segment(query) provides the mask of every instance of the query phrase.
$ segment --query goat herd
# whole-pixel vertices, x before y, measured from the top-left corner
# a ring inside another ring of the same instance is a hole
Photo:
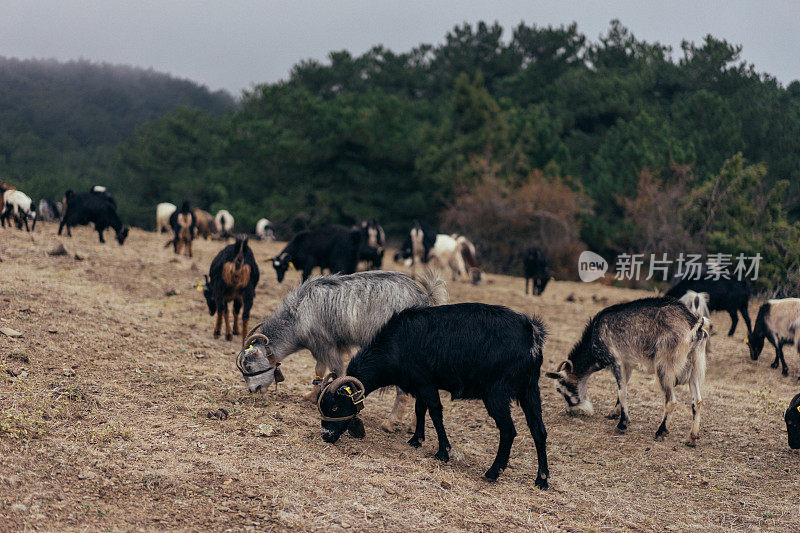
[[[390,431],[403,422],[410,396],[415,399],[416,428],[408,444],[418,448],[425,437],[425,416],[429,414],[438,437],[437,459],[448,462],[450,445],[444,428],[439,390],[449,391],[453,399],[480,399],[497,426],[501,436],[496,457],[484,477],[494,481],[507,466],[516,430],[509,410],[512,399],[520,404],[535,443],[539,463],[535,486],[547,488],[549,476],[539,385],[546,328],[539,318],[525,316],[502,306],[474,303],[447,304],[448,294],[439,270],[450,270],[452,278],[480,284],[483,274],[477,263],[474,245],[465,236],[440,234],[427,223],[415,220],[394,259],[410,267],[412,276],[381,270],[386,244],[383,230],[374,219],[366,219],[355,227],[329,226],[297,233],[279,254],[269,259],[280,283],[289,267],[302,271],[303,283],[291,290],[274,312],[250,330],[248,324],[260,272],[246,235],[238,235],[216,255],[201,287],[211,315],[216,315],[214,337],[220,337],[223,319],[227,341],[240,334],[244,342],[235,362],[251,393],[266,392],[271,384],[283,381],[281,362],[300,349],[309,349],[317,364],[309,398],[317,403],[324,441],[333,443],[346,431],[357,439],[366,435],[359,414],[369,393],[393,385],[397,391],[394,408],[382,427]],[[751,358],[758,359],[766,338],[777,352],[772,368],[782,365],[783,375],[789,375],[782,348],[800,342],[800,298],[766,301],[752,326],[748,312],[749,287],[745,282],[723,279],[682,279],[664,295],[610,306],[592,318],[568,356],[554,372],[547,372],[573,413],[590,413],[594,410],[586,391],[591,374],[608,368],[617,382],[618,400],[611,417],[618,419],[615,431],[624,432],[630,423],[626,388],[635,367],[655,375],[664,396],[663,413],[654,438],[664,439],[675,404],[675,387],[686,383],[691,391],[692,425],[685,444],[694,447],[698,438],[710,325],[709,311],[725,310],[733,321],[728,335],[734,335],[740,313],[746,324]],[[0,220],[28,228],[28,220],[61,218],[59,229],[92,222],[103,243],[103,231],[111,227],[122,245],[129,232],[117,215],[115,201],[102,186],[83,193],[66,192],[62,206],[42,199],[37,216],[28,196],[0,181],[3,202]],[[224,209],[214,216],[185,202],[179,207],[166,203],[157,205],[157,231],[171,230],[173,251],[192,255],[191,242],[197,236],[225,239],[233,235],[234,218]],[[542,294],[550,278],[546,254],[536,247],[522,252],[526,295],[532,279],[533,294]],[[800,394],[796,395],[785,414],[790,448],[800,448]],[[258,239],[273,239],[273,227],[264,218],[255,226]],[[360,349],[345,368],[344,362],[352,346]],[[331,274],[308,279],[316,267]],[[227,303],[233,302],[233,324],[231,328]]]

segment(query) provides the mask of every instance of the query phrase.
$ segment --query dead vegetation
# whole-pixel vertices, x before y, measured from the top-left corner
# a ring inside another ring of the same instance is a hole
[[[627,435],[616,437],[602,413],[612,409],[616,393],[610,376],[600,373],[589,386],[598,414],[590,418],[566,417],[564,403],[547,380],[542,382],[544,416],[549,435],[551,489],[545,492],[534,489],[536,455],[519,406],[512,409],[519,433],[508,469],[497,484],[486,483],[479,476],[496,451],[497,431],[481,405],[464,401],[445,404],[445,421],[454,448],[449,465],[434,460],[435,442],[427,441],[419,451],[406,445],[407,435],[383,433],[378,426],[391,408],[392,395],[372,395],[363,414],[368,436],[362,442],[344,436],[334,447],[321,441],[317,411],[303,399],[313,377],[313,358],[296,353],[283,366],[287,381],[263,396],[249,395],[233,362],[237,343],[211,339],[212,319],[196,286],[222,243],[196,240],[193,260],[164,250],[162,236],[133,230],[125,246],[98,244],[92,231],[81,227],[65,243],[67,250],[86,249],[87,259],[46,255],[59,241],[52,223],[31,236],[15,231],[0,231],[0,325],[21,332],[21,337],[0,336],[0,530],[258,529],[519,530],[800,530],[797,475],[800,455],[788,449],[781,410],[797,391],[798,357],[789,353],[790,378],[769,368],[772,353],[750,362],[741,328],[732,340],[717,333],[709,360],[701,438],[695,450],[682,446],[679,436],[688,431],[687,391],[680,389],[673,431],[663,443],[651,440],[659,419],[660,393],[652,378],[635,373],[629,391],[633,421]],[[522,279],[490,275],[482,287],[450,283],[452,300],[501,303],[523,312],[540,314],[552,333],[545,347],[545,366],[554,368],[578,337],[587,319],[604,306],[646,294],[640,291],[553,281],[541,298],[524,297]],[[251,244],[263,271],[253,310],[257,318],[273,309],[300,275],[290,271],[288,284],[279,285],[264,258],[280,250],[282,244],[255,242]],[[727,331],[728,317],[715,313],[715,331]]]

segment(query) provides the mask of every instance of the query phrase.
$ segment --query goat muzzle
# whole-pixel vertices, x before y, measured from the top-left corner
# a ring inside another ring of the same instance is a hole
[[[265,335],[255,332],[262,324],[258,324],[252,329],[243,342],[242,349],[239,354],[236,361],[237,367],[244,377],[252,377],[266,373],[274,369],[274,380],[276,384],[286,380],[280,369],[281,364],[274,355],[269,345],[269,338]],[[270,366],[263,370],[252,372],[246,371],[244,367],[244,357],[247,351],[252,348],[255,342],[260,340],[264,340],[264,347],[268,362]]]

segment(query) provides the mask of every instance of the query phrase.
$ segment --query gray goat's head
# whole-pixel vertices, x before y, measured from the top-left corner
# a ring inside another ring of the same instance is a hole
[[[552,379],[556,380],[556,389],[564,398],[568,405],[568,412],[575,414],[592,415],[594,411],[593,406],[587,395],[587,377],[580,378],[573,373],[572,361],[564,360],[559,366],[556,372],[546,372],[546,376]]]
[[[246,385],[251,393],[265,393],[271,384],[284,381],[284,377],[279,367],[280,363],[273,354],[269,344],[269,339],[263,336],[265,340],[252,340],[253,334],[245,341],[245,346],[237,357],[236,363],[245,380]]]

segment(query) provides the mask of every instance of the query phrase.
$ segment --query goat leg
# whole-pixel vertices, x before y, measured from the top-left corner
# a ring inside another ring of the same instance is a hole
[[[225,339],[228,341],[232,341],[232,336],[230,324],[229,312],[227,302],[224,306],[223,313],[226,331]]]
[[[409,439],[408,444],[415,448],[421,447],[422,443],[425,439],[425,417],[427,410],[427,406],[423,400],[416,399],[415,405],[416,425],[414,433],[410,440]]]

